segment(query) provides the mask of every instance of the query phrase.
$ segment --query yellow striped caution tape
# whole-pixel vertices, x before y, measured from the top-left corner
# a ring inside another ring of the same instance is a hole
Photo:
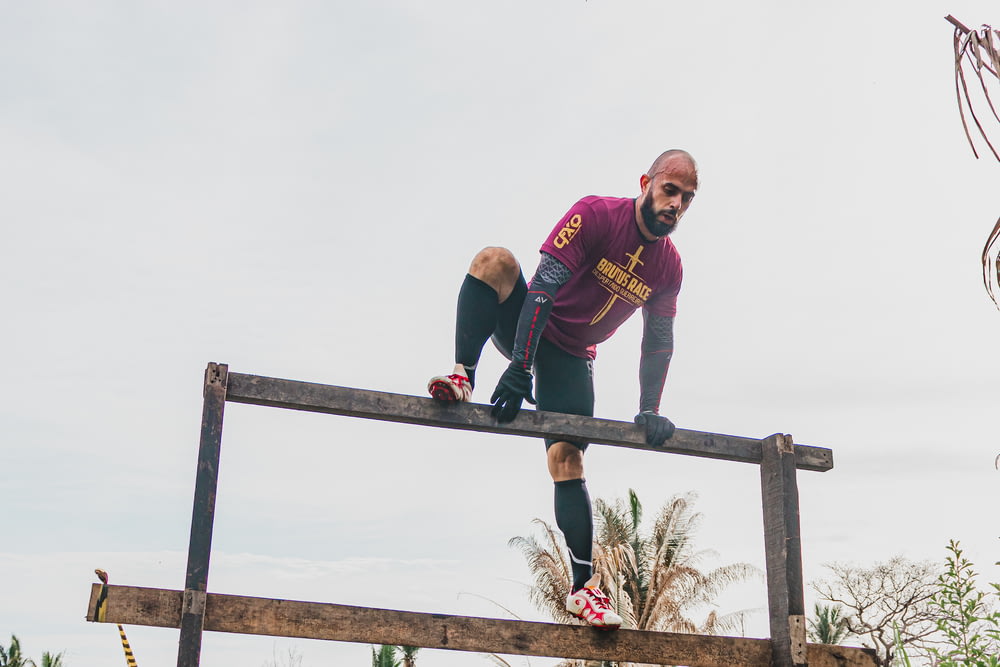
[[[108,574],[104,571],[100,569],[95,569],[95,573],[102,583],[102,588],[97,602],[96,613],[96,620],[100,622],[106,622]],[[137,663],[134,656],[122,625],[117,624],[128,667],[137,667]]]

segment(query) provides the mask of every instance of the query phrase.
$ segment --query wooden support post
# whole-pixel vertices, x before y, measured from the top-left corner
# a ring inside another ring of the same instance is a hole
[[[825,471],[834,467],[831,450],[794,444],[790,436],[777,434],[762,440],[679,429],[665,447],[650,448],[640,428],[631,423],[525,410],[510,424],[497,424],[489,413],[489,406],[472,404],[444,405],[430,399],[233,373],[223,364],[210,363],[205,373],[203,413],[185,587],[183,591],[110,587],[106,617],[96,612],[101,586],[94,586],[87,620],[180,628],[177,667],[199,667],[202,637],[205,630],[512,654],[691,665],[695,667],[736,666],[757,667],[767,661],[775,667],[874,667],[873,651],[806,644],[796,469]],[[577,438],[601,444],[760,464],[761,470],[771,641],[620,630],[604,634],[585,627],[505,621],[290,601],[208,595],[207,586],[219,468],[224,408],[227,401],[422,425],[525,436]]]
[[[805,618],[799,518],[799,503],[797,487],[794,444],[790,435],[776,434],[763,440],[761,470],[767,582],[772,653],[771,667],[802,667],[807,664]]]
[[[203,410],[185,587],[182,600],[177,667],[198,667],[199,663],[207,597],[207,585],[220,457],[223,419],[228,379],[228,365],[209,363],[205,373]]]

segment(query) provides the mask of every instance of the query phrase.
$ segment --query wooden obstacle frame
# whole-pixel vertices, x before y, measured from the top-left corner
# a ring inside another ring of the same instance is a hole
[[[92,585],[87,617],[89,621],[179,628],[178,667],[199,667],[203,631],[208,631],[421,647],[490,653],[702,667],[875,667],[873,650],[807,643],[796,470],[826,471],[833,468],[832,450],[793,443],[791,436],[780,434],[758,439],[678,429],[662,448],[646,445],[643,427],[620,421],[526,410],[510,423],[497,424],[488,405],[443,403],[426,398],[234,373],[224,364],[210,363],[205,372],[203,413],[184,591],[108,585],[105,608],[98,621],[97,605],[102,585]],[[213,594],[207,590],[225,402],[249,404],[438,427],[524,436],[577,439],[599,444],[757,464],[761,472],[770,640],[629,630],[601,632],[591,627],[391,610],[322,603]]]

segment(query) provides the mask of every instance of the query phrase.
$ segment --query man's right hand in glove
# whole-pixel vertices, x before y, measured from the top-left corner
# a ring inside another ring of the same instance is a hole
[[[513,421],[521,407],[523,399],[534,405],[536,401],[532,395],[532,375],[522,367],[512,362],[502,375],[490,400],[493,405],[491,412],[500,424]]]

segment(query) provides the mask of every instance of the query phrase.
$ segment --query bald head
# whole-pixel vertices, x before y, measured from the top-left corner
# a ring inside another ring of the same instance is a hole
[[[697,166],[692,156],[685,151],[678,149],[671,149],[658,156],[647,173],[640,177],[641,196],[635,199],[636,221],[641,235],[648,241],[655,241],[672,233],[680,219],[690,205],[698,188]]]
[[[687,151],[680,149],[670,149],[659,155],[646,173],[652,178],[658,173],[662,172],[675,164],[683,163],[690,167],[695,179],[696,185],[698,178],[698,169],[697,164],[692,156]]]

